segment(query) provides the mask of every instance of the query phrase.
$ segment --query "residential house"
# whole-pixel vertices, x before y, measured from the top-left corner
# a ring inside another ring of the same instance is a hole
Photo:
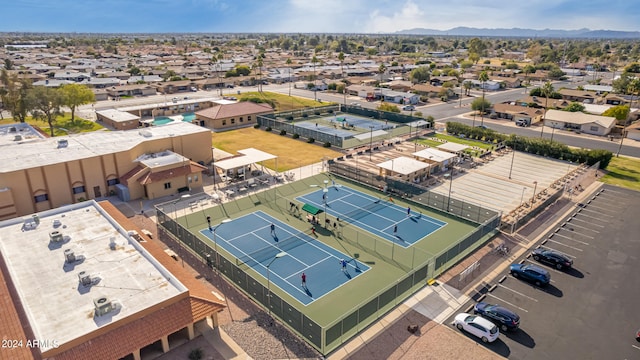
[[[557,92],[562,96],[562,99],[567,100],[573,102],[588,103],[592,104],[596,104],[599,97],[597,93],[582,90],[566,89],[561,89]]]
[[[626,136],[627,138],[632,139],[638,141],[640,141],[640,122],[635,122],[625,128]]]
[[[349,85],[346,89],[348,95],[357,96],[369,100],[373,100],[377,99],[381,97],[381,93],[380,89],[373,86],[359,85]]]
[[[390,90],[381,90],[382,101],[397,103],[400,104],[417,104],[419,101],[419,95],[407,92],[403,92]]]
[[[503,84],[502,87],[507,88],[518,88],[521,86],[522,80],[518,78],[514,77],[500,77],[492,76],[489,80],[494,81]]]
[[[411,91],[419,95],[430,97],[437,97],[440,93],[443,88],[438,86],[436,86],[429,84],[416,84],[412,86]]]
[[[498,104],[494,104],[491,117],[495,117],[499,119],[504,119],[512,121],[523,121],[527,124],[531,125],[539,122],[542,120],[544,113],[544,109],[508,104],[500,103]]]
[[[114,98],[124,96],[143,96],[156,95],[156,88],[150,85],[144,84],[131,84],[129,85],[123,85],[107,88],[108,95]]]
[[[183,92],[190,92],[192,87],[197,87],[197,83],[193,81],[189,80],[180,80],[178,81],[172,81],[160,83],[154,85],[157,86],[158,92],[165,94],[171,94]]]
[[[558,129],[573,130],[588,134],[604,136],[609,134],[616,124],[616,120],[614,117],[610,117],[597,115],[585,114],[581,112],[570,112],[558,110],[547,110],[544,121],[544,125]]]

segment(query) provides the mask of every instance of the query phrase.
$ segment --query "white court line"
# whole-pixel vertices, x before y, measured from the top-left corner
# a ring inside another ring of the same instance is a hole
[[[571,238],[558,233],[557,233],[553,236],[556,237],[560,237],[579,243],[585,245],[590,245],[589,243],[577,240]]]
[[[499,300],[500,301],[509,305],[510,306],[518,309],[525,312],[529,312],[527,310],[514,304],[507,301],[490,293],[487,293],[487,295]]]
[[[534,298],[524,294],[512,289],[501,284],[498,284],[500,287],[510,291],[524,297],[534,301],[537,302],[538,302],[538,300]]]
[[[596,224],[593,223],[576,217],[573,217],[571,221],[571,222],[578,221],[585,222],[594,226],[602,227],[602,228],[606,227],[604,225]]]
[[[550,239],[548,239],[547,242],[551,242],[567,247],[572,249],[578,251],[582,252],[583,250],[569,245],[563,244],[565,243],[558,242],[554,240]]]

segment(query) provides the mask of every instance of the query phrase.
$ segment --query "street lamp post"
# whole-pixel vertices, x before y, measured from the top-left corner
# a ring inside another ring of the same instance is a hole
[[[555,128],[555,124],[552,124],[552,132],[551,136],[550,141],[553,141],[554,132]]]
[[[268,312],[269,316],[271,315],[270,300],[271,296],[270,287],[270,267],[275,260],[282,257],[287,255],[287,253],[285,252],[281,252],[277,254],[276,254],[272,260],[266,265],[267,271],[267,279],[268,285],[267,289],[268,303],[267,308],[268,306]]]
[[[369,148],[370,152],[370,162],[372,159],[372,154],[373,150],[372,143],[372,134],[374,126],[370,126],[372,125],[368,126],[370,127],[370,150]]]
[[[451,173],[450,177],[451,177],[450,181],[450,185],[449,189],[448,198],[447,212],[451,211],[450,210],[451,200],[452,186],[454,167],[453,162],[451,165]]]
[[[228,223],[232,221],[231,219],[226,219],[222,220],[220,224],[219,224],[211,230],[213,234],[214,247],[215,255],[215,264],[216,272],[219,272],[219,256],[217,248],[216,233],[217,228],[221,226],[223,224]]]
[[[534,184],[534,188],[532,200],[532,204],[535,203],[535,199],[537,186],[537,181],[534,181],[533,184]]]
[[[515,155],[515,151],[512,147],[512,159],[510,167],[509,175],[509,179],[513,178],[512,177],[512,172],[513,166]]]
[[[328,186],[329,180],[323,180],[324,186],[322,190],[323,194],[324,217],[324,222],[326,226],[326,213],[328,190]],[[312,187],[319,187],[319,185],[313,184],[314,185],[309,185]]]

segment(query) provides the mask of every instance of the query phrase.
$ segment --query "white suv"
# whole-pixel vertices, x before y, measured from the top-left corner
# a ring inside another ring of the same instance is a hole
[[[499,329],[495,324],[488,320],[479,316],[466,313],[459,313],[454,320],[454,325],[460,330],[464,330],[479,338],[486,343],[495,341],[499,336]]]

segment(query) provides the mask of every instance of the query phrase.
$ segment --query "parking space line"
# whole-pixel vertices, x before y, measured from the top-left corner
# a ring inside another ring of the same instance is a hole
[[[548,271],[552,271],[559,274],[563,274],[563,272],[557,270],[552,266],[542,263],[539,262],[526,259],[525,261],[532,264],[540,266],[541,263]]]
[[[637,345],[632,345],[633,347],[639,350],[640,350],[640,347],[636,346]]]
[[[509,302],[503,299],[491,294],[492,293],[487,293],[487,296],[489,296],[509,305],[510,306],[518,309],[525,312],[528,312],[528,310],[527,310]]]
[[[569,231],[579,236],[589,238],[591,239],[595,239],[595,237],[586,235],[581,233],[576,233],[575,231],[567,230],[569,229],[564,229],[565,231]],[[560,233],[556,233],[553,235],[557,235]]]
[[[598,206],[596,206],[592,204],[590,204],[589,203],[588,208],[593,208],[601,210],[609,211],[615,213],[617,209],[612,207],[613,208]],[[587,207],[583,208],[586,209],[587,209]]]
[[[582,252],[584,250],[574,247],[573,247],[569,245],[564,244],[551,239],[546,240],[549,242],[553,242],[560,245]]]
[[[534,298],[527,295],[521,293],[517,291],[505,286],[501,284],[498,284],[500,287],[505,289],[522,296],[527,298],[536,302],[538,302],[538,300]]]
[[[615,216],[611,215],[605,214],[599,211],[592,210],[589,208],[580,208],[582,209],[581,214],[585,212],[593,212],[606,217],[612,218]],[[596,209],[598,208],[596,207],[595,207]]]
[[[599,217],[596,217],[588,215],[581,213],[580,212],[580,217],[585,217],[596,220],[605,222],[609,220],[607,220],[603,219]],[[578,220],[580,220],[576,217],[573,218]]]
[[[576,227],[587,230],[597,233],[601,233],[599,231],[595,230],[579,225],[575,224],[570,224],[573,226],[571,227]],[[567,224],[569,224],[568,222]]]
[[[546,249],[552,250],[563,253],[565,255],[572,258],[577,259],[577,257],[573,255],[567,253],[556,249],[548,246],[540,246]]]
[[[595,224],[591,222],[584,220],[583,220],[579,218],[575,217],[572,219],[572,223],[574,221],[580,221],[588,223],[594,226],[602,227],[603,229],[604,225]]]
[[[554,236],[566,238],[566,239],[583,244],[584,245],[590,245],[589,243],[577,240],[571,238],[558,233],[557,232]]]

